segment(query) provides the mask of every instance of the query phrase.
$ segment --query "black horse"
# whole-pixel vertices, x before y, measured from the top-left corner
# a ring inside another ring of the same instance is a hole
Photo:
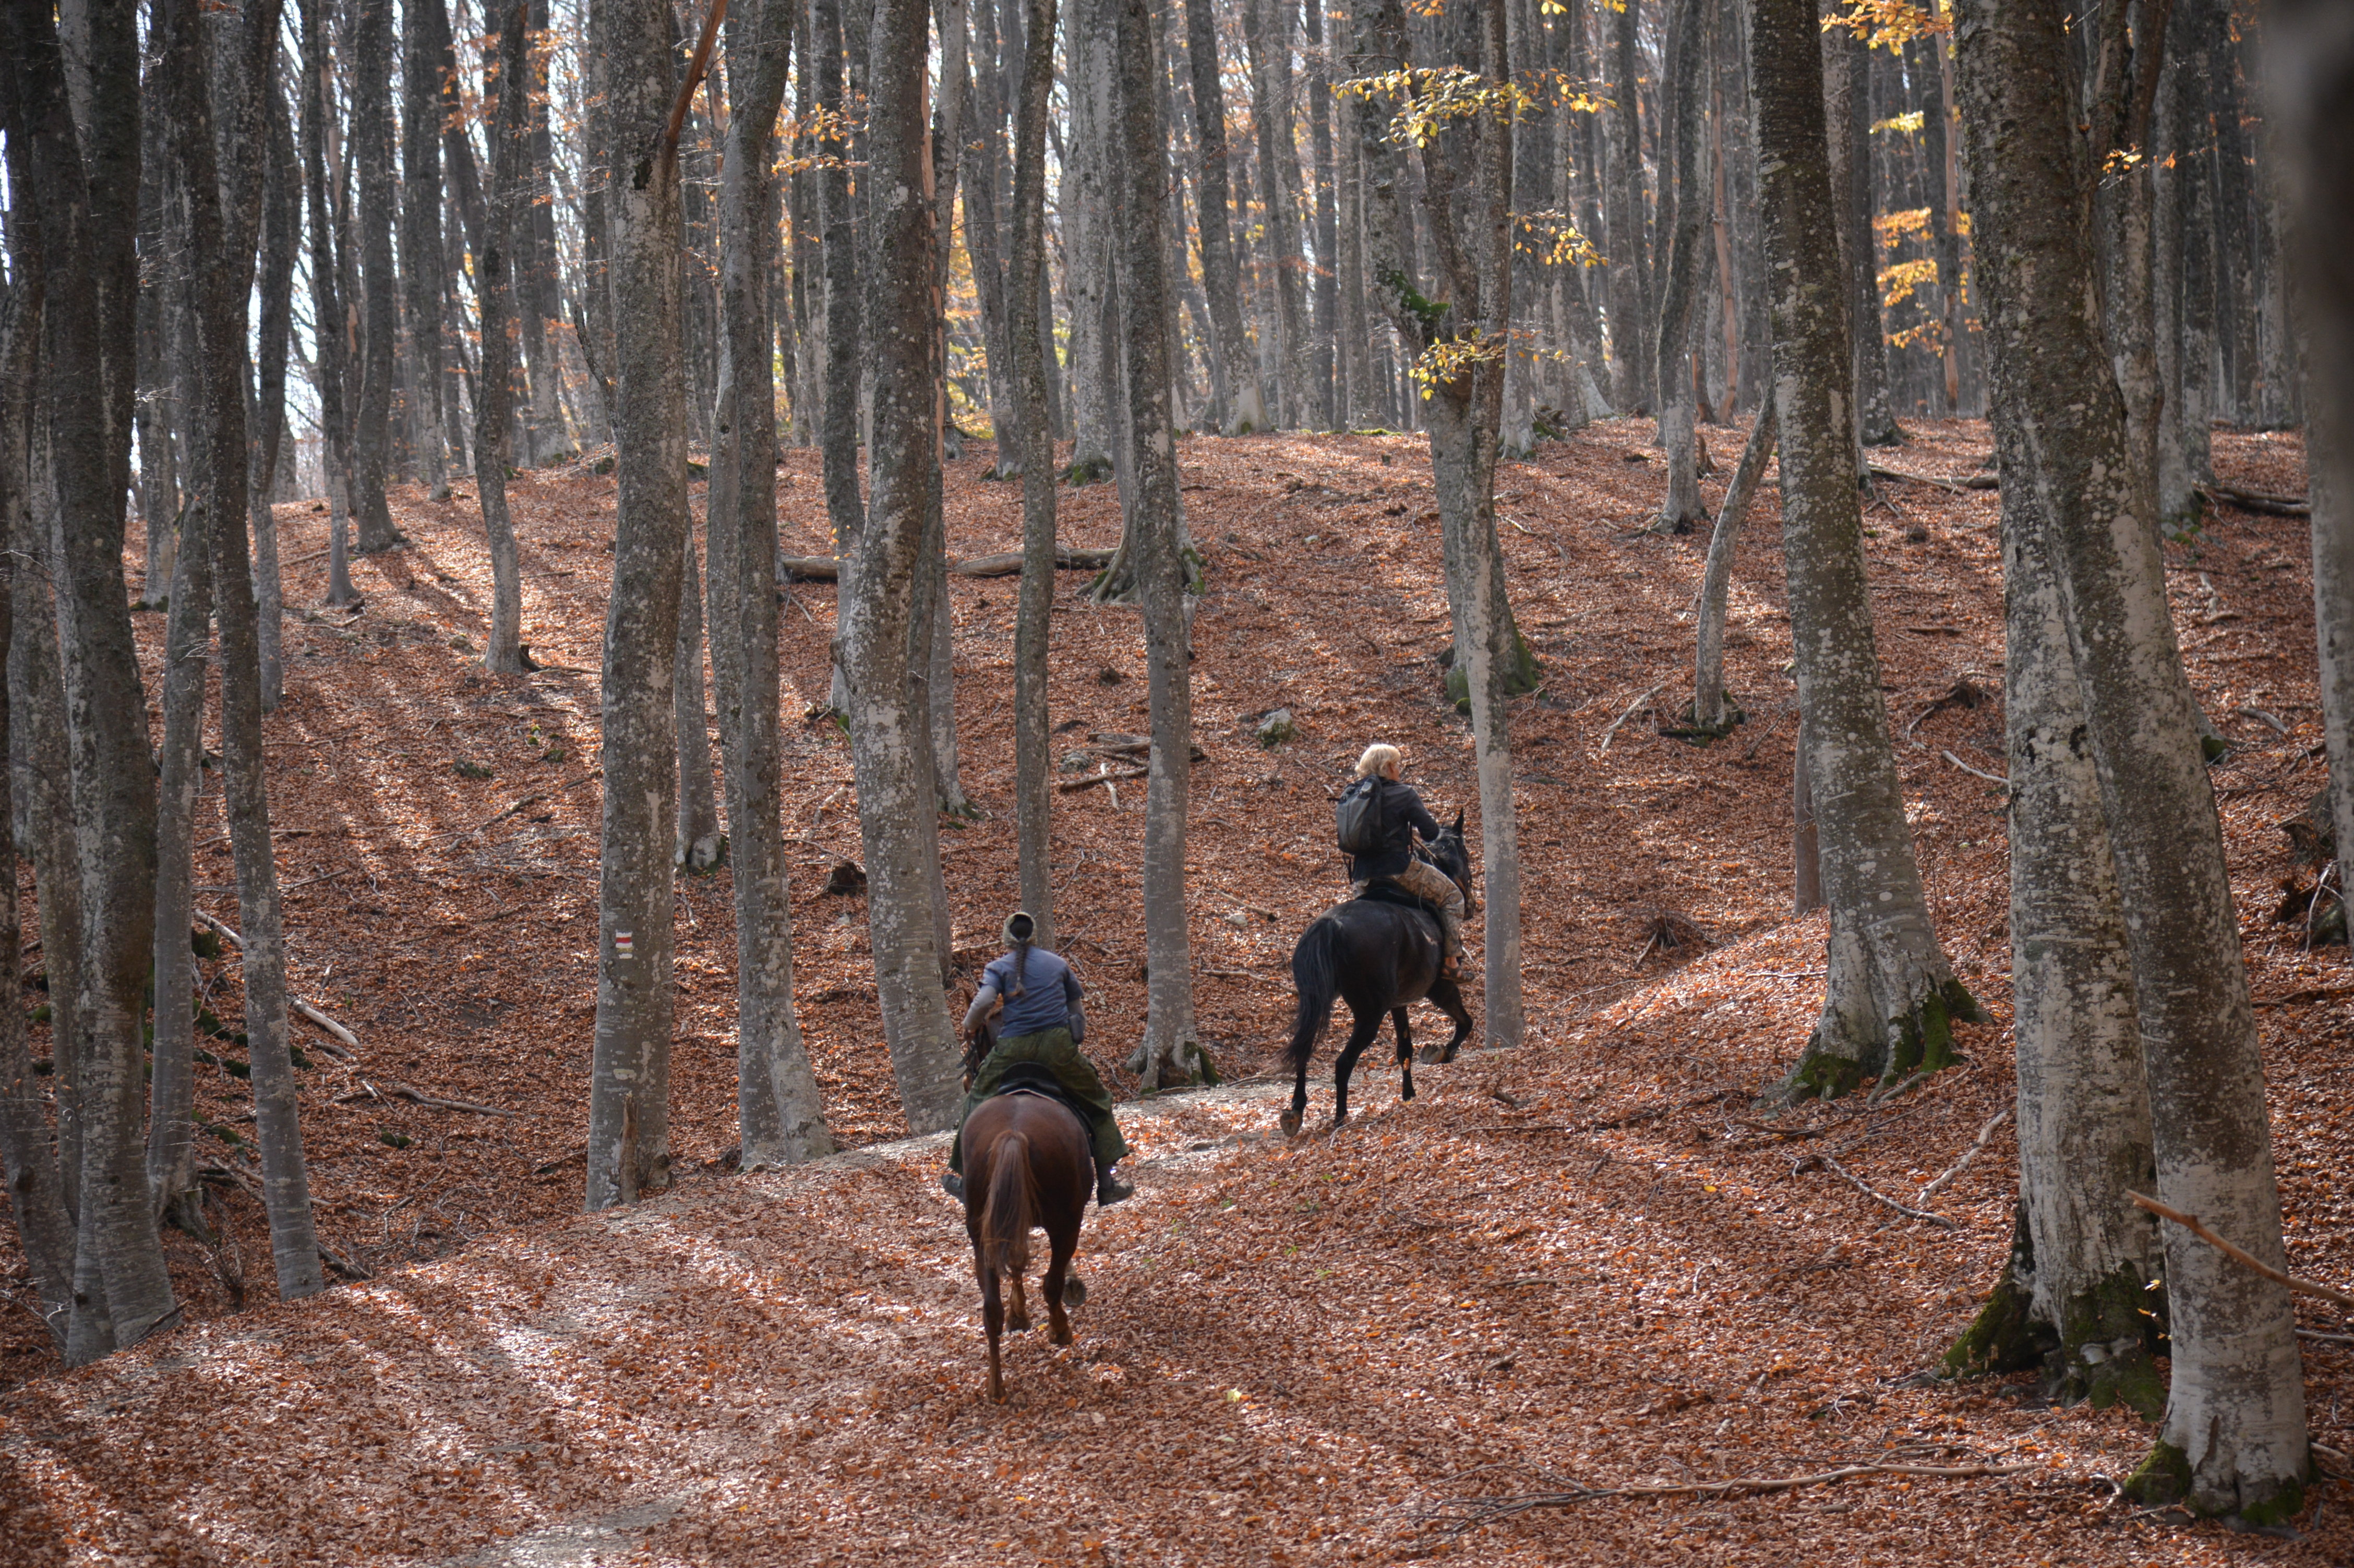
[[[1299,1133],[1308,1102],[1307,1075],[1310,1060],[1337,997],[1347,1001],[1355,1024],[1335,1064],[1334,1128],[1346,1123],[1349,1083],[1359,1057],[1374,1037],[1385,1013],[1393,1020],[1405,1101],[1416,1097],[1411,1071],[1414,1056],[1407,1008],[1426,999],[1453,1020],[1456,1031],[1443,1047],[1425,1050],[1425,1061],[1450,1062],[1474,1027],[1456,981],[1440,975],[1441,931],[1425,904],[1379,883],[1373,895],[1347,901],[1313,922],[1296,947],[1291,966],[1298,997],[1293,1033],[1284,1059],[1296,1074],[1295,1094],[1280,1122],[1288,1136]],[[1469,863],[1460,813],[1423,853],[1463,890],[1467,914],[1473,908]]]

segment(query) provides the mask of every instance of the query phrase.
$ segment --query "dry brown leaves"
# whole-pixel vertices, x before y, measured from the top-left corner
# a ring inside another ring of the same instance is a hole
[[[1267,1085],[1129,1107],[1145,1192],[1089,1223],[1076,1345],[1014,1340],[1006,1407],[983,1404],[970,1255],[927,1143],[732,1180],[732,947],[725,873],[682,886],[675,1194],[621,1214],[578,1217],[593,973],[596,681],[613,483],[579,470],[529,474],[514,487],[536,676],[490,680],[451,641],[482,637],[489,575],[470,502],[398,507],[414,547],[357,566],[367,609],[290,625],[290,699],[269,727],[295,989],[358,1031],[363,1060],[307,1070],[303,1123],[327,1239],[385,1277],[302,1305],[227,1312],[222,1259],[172,1243],[194,1325],[91,1370],[55,1376],[28,1314],[12,1314],[14,1392],[0,1397],[0,1519],[25,1563],[1332,1563],[1454,1556],[1488,1563],[2325,1563],[2354,1548],[2332,1486],[2295,1545],[2133,1512],[2111,1496],[2149,1438],[2129,1415],[2038,1408],[2028,1385],[1915,1386],[1999,1269],[2016,1170],[2007,1127],[1946,1188],[1922,1199],[2011,1093],[2001,1031],[1967,1031],[1966,1064],[1899,1098],[1772,1118],[1749,1102],[1794,1054],[1819,1002],[1822,924],[1785,916],[1793,694],[1770,498],[1754,513],[1740,555],[1727,662],[1748,725],[1706,749],[1659,737],[1689,688],[1690,611],[1705,540],[1638,532],[1659,485],[1644,425],[1612,424],[1499,476],[1512,593],[1548,682],[1514,713],[1527,882],[1529,1046],[1422,1071],[1413,1105],[1370,1052],[1352,1128],[1283,1145]],[[1189,441],[1186,505],[1210,573],[1200,617],[1192,904],[1204,1029],[1231,1074],[1265,1073],[1288,1019],[1288,945],[1339,886],[1329,796],[1366,739],[1397,740],[1433,808],[1477,804],[1467,734],[1436,688],[1446,620],[1425,448],[1406,437]],[[2270,1066],[2292,1258],[2302,1274],[2354,1278],[2334,1173],[2348,1167],[2343,965],[2268,922],[2290,817],[2323,780],[2302,524],[2228,513],[2171,563],[2193,681],[2238,749],[2217,771]],[[1979,998],[2007,1014],[2006,873],[1999,795],[1942,756],[2001,771],[1999,705],[1932,707],[1962,682],[2000,691],[1997,498],[1891,483],[1867,517],[1886,680],[1923,860],[1948,951]],[[863,903],[819,890],[858,843],[840,733],[821,722],[788,731],[801,1010],[839,1135],[870,1144],[900,1131],[866,967]],[[984,817],[946,835],[960,959],[980,959],[1014,889],[1009,738],[1013,583],[954,579],[964,778]],[[1138,800],[1094,789],[1057,798],[1062,906],[1108,1068],[1141,1014]],[[1087,607],[1066,572],[1056,602],[1054,707],[1071,737],[1144,727],[1141,636],[1133,614]],[[1448,1505],[1555,1490],[1797,1475],[1871,1462],[1935,1467],[2025,1462],[2031,1472],[1969,1480],[1886,1473],[1776,1496],[1592,1499],[1447,1535]],[[984,448],[949,476],[951,547],[1002,550],[1018,534],[1016,490],[982,482]],[[785,611],[787,715],[823,695],[832,588],[796,584]],[[2303,489],[2294,439],[2218,435],[2218,467],[2252,489]],[[2354,1370],[2343,1346],[2313,1342],[2307,1368],[2316,1436],[2347,1447]],[[1960,478],[1987,450],[1982,426],[1928,424],[1901,466]],[[814,553],[825,538],[813,458],[792,453],[784,491],[786,548]],[[270,1295],[259,1213],[231,1188],[217,1197],[256,1301]],[[1811,1151],[1958,1224],[1951,1233],[1898,1218],[1807,1160]],[[1106,487],[1063,494],[1066,537],[1114,543],[1117,501]],[[226,842],[200,852],[200,906],[233,920]],[[239,1136],[246,1086],[220,1074],[204,1090],[206,1121]],[[324,515],[281,508],[290,560],[323,546]],[[1264,753],[1249,726],[1272,706],[1293,711],[1301,738]],[[519,1113],[477,1117],[391,1097],[391,1085]],[[234,964],[214,966],[213,1009],[235,1025]],[[320,598],[315,561],[291,575],[291,604]]]

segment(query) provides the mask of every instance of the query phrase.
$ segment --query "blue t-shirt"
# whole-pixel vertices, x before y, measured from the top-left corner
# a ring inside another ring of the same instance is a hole
[[[996,1026],[999,1038],[1035,1033],[1070,1024],[1070,1009],[1083,995],[1080,984],[1068,963],[1051,950],[1033,946],[1028,951],[1023,972],[1023,984],[1017,988],[1014,977],[1015,953],[1004,954],[985,967],[981,989],[994,991],[1005,1001]]]

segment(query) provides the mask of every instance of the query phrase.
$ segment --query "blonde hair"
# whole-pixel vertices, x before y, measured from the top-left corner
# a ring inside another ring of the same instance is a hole
[[[1355,778],[1363,779],[1403,764],[1403,754],[1397,747],[1384,743],[1376,743],[1367,747],[1359,758],[1355,771]]]

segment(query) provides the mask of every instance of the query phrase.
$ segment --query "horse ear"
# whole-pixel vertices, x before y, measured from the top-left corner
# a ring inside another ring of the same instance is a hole
[[[1453,825],[1453,831],[1459,836],[1464,830],[1465,813],[1464,810],[1459,809]]]

